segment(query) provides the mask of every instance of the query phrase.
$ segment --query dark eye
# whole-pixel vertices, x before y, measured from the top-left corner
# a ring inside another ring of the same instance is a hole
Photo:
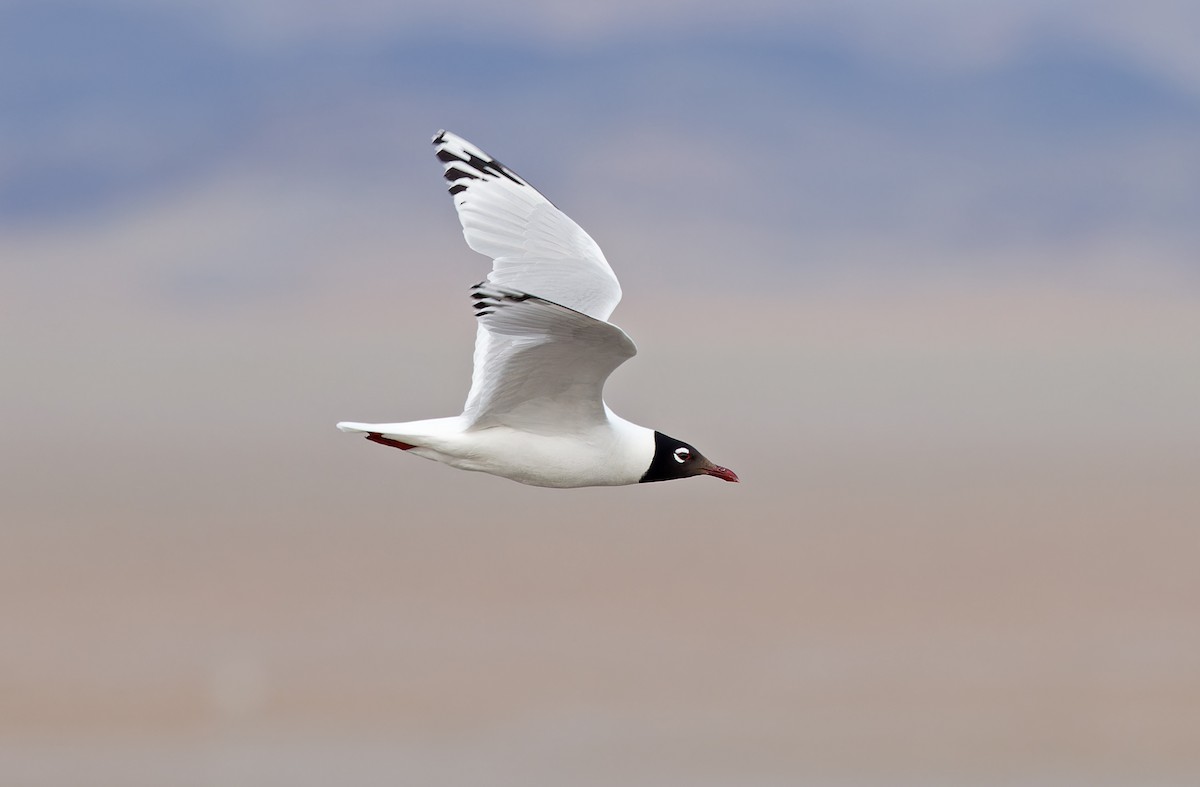
[[[679,463],[683,463],[690,458],[690,452],[688,448],[684,447],[680,447],[673,452],[674,459]]]

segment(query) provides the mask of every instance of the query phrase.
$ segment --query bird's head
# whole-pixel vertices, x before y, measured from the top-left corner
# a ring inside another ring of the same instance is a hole
[[[640,480],[640,483],[669,480],[700,475],[710,475],[731,482],[738,482],[738,477],[733,471],[715,464],[702,455],[694,446],[666,435],[655,430],[655,452],[649,467]]]

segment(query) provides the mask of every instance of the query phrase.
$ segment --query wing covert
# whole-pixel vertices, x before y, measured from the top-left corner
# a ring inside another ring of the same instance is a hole
[[[528,293],[482,283],[471,291],[479,323],[472,387],[463,413],[476,429],[503,424],[531,431],[555,434],[601,424],[607,420],[602,396],[604,384],[612,371],[637,352],[633,341],[617,326]]]

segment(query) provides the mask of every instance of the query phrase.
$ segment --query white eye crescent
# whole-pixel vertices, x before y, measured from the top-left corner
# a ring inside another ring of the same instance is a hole
[[[673,456],[676,462],[683,463],[690,458],[690,450],[684,447],[680,447],[674,451]]]

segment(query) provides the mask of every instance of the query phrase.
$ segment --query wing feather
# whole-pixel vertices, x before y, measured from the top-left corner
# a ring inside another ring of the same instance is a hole
[[[463,138],[443,130],[433,139],[469,248],[494,259],[493,269],[486,280],[494,285],[530,293],[600,320],[607,320],[622,296],[619,284],[597,243],[580,227],[517,174]]]
[[[556,434],[584,429],[607,421],[603,399],[603,387],[611,372],[637,352],[633,341],[617,326],[525,292],[483,284],[472,290],[479,326],[472,391],[464,413],[474,429],[505,425],[529,431]]]
[[[626,333],[606,321],[621,298],[620,285],[595,240],[516,173],[463,138],[443,130],[432,139],[470,249],[493,258],[493,267],[485,282],[473,289],[479,317],[472,382],[463,414],[476,429],[502,424],[534,431],[559,433],[600,423],[607,418],[602,397],[604,383],[611,372],[637,351]]]

